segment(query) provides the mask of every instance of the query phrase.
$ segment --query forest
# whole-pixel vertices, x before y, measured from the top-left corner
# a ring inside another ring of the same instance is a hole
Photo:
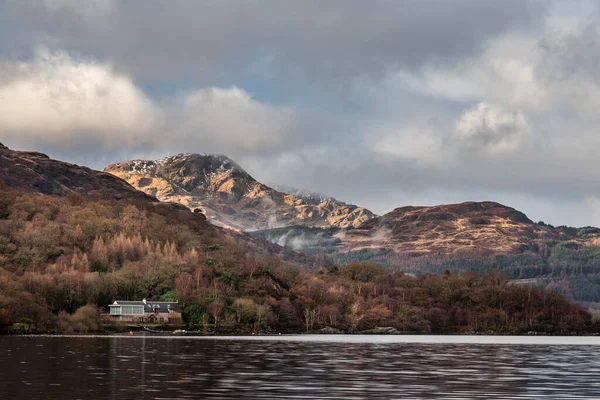
[[[74,194],[64,197],[53,197],[0,187],[0,330],[20,329],[29,332],[57,332],[80,333],[104,330],[101,316],[113,300],[179,300],[188,328],[222,332],[316,332],[323,328],[349,332],[365,331],[379,327],[391,327],[401,332],[422,333],[526,333],[531,331],[549,333],[586,333],[598,331],[597,325],[588,313],[556,291],[525,285],[512,284],[500,273],[457,272],[458,267],[435,274],[426,273],[414,276],[372,261],[356,261],[335,264],[329,259],[307,268],[284,260],[256,245],[252,247],[236,233],[218,229],[207,223],[204,215],[172,204],[153,203],[142,200],[91,201]]]
[[[590,246],[582,246],[573,240],[555,241],[515,254],[486,254],[476,251],[469,253],[464,251],[456,255],[440,254],[419,256],[398,254],[389,249],[364,249],[347,252],[338,252],[336,246],[340,241],[337,237],[338,229],[311,228],[296,226],[252,232],[252,235],[264,238],[274,243],[284,244],[308,254],[329,254],[335,263],[340,264],[352,262],[370,261],[380,263],[394,269],[398,267],[405,272],[421,274],[426,273],[440,274],[447,270],[463,272],[487,273],[489,271],[500,271],[507,280],[535,280],[540,284],[564,294],[571,300],[582,302],[600,302],[600,247]],[[575,239],[584,238],[589,235],[597,235],[600,229],[592,227],[575,228],[564,226],[554,227],[541,221],[537,225],[552,227],[565,233],[568,238]]]

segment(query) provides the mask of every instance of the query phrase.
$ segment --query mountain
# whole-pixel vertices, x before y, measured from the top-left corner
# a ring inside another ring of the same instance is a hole
[[[286,185],[272,184],[271,187],[276,190],[280,192],[298,197],[309,203],[315,204],[319,204],[326,201],[332,201],[340,204],[341,205],[347,205],[347,203],[338,200],[330,196],[325,195],[321,193],[315,192],[308,190],[295,188],[291,186]]]
[[[257,233],[276,243],[299,249],[310,247],[312,252],[318,247],[327,247],[327,252],[342,253],[373,251],[383,251],[408,255],[412,257],[467,254],[487,255],[492,254],[520,254],[526,252],[538,252],[549,244],[563,240],[574,239],[573,233],[544,224],[536,224],[524,214],[510,207],[497,203],[489,202],[471,202],[434,206],[410,206],[398,208],[382,216],[373,218],[354,228],[344,229],[304,229],[300,227],[273,229]],[[579,243],[590,242],[590,237],[580,237]]]
[[[352,263],[336,266],[327,255],[296,257],[296,253],[256,237],[210,224],[202,213],[175,203],[164,203],[134,189],[118,178],[96,171],[51,159],[39,153],[17,152],[1,147],[0,167],[0,332],[28,333],[41,332],[83,333],[105,329],[100,312],[116,299],[166,301],[178,300],[189,330],[221,334],[237,334],[318,331],[370,332],[391,331],[422,333],[494,332],[501,333],[595,331],[591,315],[565,299],[561,294],[537,288],[508,284],[500,275],[449,274],[414,277],[376,263]],[[204,157],[205,164],[191,163],[181,156],[181,168],[161,171],[162,178],[148,177],[148,183],[174,181],[169,187],[178,193],[208,184],[217,186],[216,190],[202,189],[217,198],[244,200],[248,193],[264,193],[272,199],[288,196],[259,184],[227,158]],[[161,169],[161,163],[138,163],[131,166],[140,170]],[[335,236],[343,228],[302,228]],[[348,230],[366,233],[370,228],[363,224]],[[337,237],[327,243],[336,247],[343,239]],[[284,208],[280,204],[266,210]],[[312,243],[323,246],[327,240]]]
[[[153,194],[149,195],[135,188],[124,180],[112,174],[49,158],[47,155],[37,152],[12,150],[0,143],[0,188],[12,193],[28,195],[35,194],[63,197],[72,194],[76,194],[89,201],[106,200],[136,201],[136,206],[145,208],[147,212],[163,216],[167,215],[176,223],[182,220],[195,221],[195,230],[211,237],[211,241],[231,240],[246,251],[270,255],[305,266],[313,266],[315,262],[312,258],[287,248],[283,248],[270,242],[245,235],[244,233],[228,231],[208,223],[205,215],[197,210],[193,211],[175,202],[159,202]],[[3,211],[2,204],[0,204],[0,215]]]
[[[470,271],[484,273],[499,271],[506,277],[516,282],[544,286],[560,292],[572,299],[582,302],[600,302],[600,229],[592,227],[575,228],[562,226],[556,227],[542,223],[534,223],[525,214],[510,207],[494,202],[486,201],[423,207],[402,207],[368,221],[356,228],[346,229],[293,227],[268,230],[252,233],[269,241],[311,254],[329,254],[339,264],[360,261],[375,261],[385,264],[390,268],[418,274],[426,272],[441,273],[448,271]]]
[[[64,196],[72,193],[76,193],[86,198],[93,199],[113,200],[124,199],[142,199],[154,201],[151,197],[135,189],[125,181],[111,174],[56,160],[50,159],[47,155],[37,152],[20,151],[12,150],[0,143],[0,181],[9,187],[18,188],[49,195]]]
[[[163,201],[178,202],[191,209],[201,208],[212,223],[239,230],[248,231],[296,225],[320,227],[356,227],[376,216],[367,209],[327,199],[321,202],[310,201],[299,196],[278,191],[257,181],[235,162],[223,155],[198,154],[180,154],[157,160],[135,160],[108,166],[105,171],[124,179],[136,188]]]
[[[469,252],[504,254],[521,253],[525,251],[538,251],[540,247],[548,243],[569,238],[565,233],[552,227],[536,224],[523,213],[505,205],[489,201],[442,205],[414,207],[410,206],[398,208],[380,217],[374,218],[347,232],[342,240],[341,249],[348,251],[373,248],[384,248],[403,253],[411,253],[415,255],[464,253]]]

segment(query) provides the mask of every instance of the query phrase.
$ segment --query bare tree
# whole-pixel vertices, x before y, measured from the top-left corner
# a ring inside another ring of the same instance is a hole
[[[222,301],[216,300],[209,304],[208,309],[212,316],[215,322],[215,327],[217,327],[219,317],[224,307],[224,303]]]

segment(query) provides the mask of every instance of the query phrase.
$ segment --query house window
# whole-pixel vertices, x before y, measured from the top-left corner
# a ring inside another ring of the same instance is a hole
[[[143,308],[143,306],[122,306],[122,314],[131,315],[141,315],[144,313]]]
[[[110,315],[121,315],[121,307],[110,307]]]

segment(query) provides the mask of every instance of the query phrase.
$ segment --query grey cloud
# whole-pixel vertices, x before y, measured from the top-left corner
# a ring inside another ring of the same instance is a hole
[[[422,166],[410,160],[382,158],[368,152],[330,149],[316,158],[311,154],[297,154],[293,157],[271,157],[240,159],[241,165],[247,168],[257,179],[267,182],[284,182],[293,186],[305,188],[336,197],[341,200],[367,207],[377,213],[382,214],[403,205],[430,205],[468,201],[497,201],[524,211],[530,218],[556,224],[579,225],[600,224],[600,219],[593,220],[590,199],[596,199],[600,191],[600,184],[595,173],[583,174],[576,172],[583,167],[572,167],[573,159],[557,160],[550,154],[538,155],[532,154],[529,160],[508,157],[494,161],[485,160],[476,164],[444,164],[437,166]]]
[[[594,20],[583,20],[568,34],[547,32],[545,1],[330,1],[150,2],[108,1],[103,9],[91,9],[76,0],[0,0],[0,55],[6,69],[0,69],[0,92],[11,117],[0,120],[0,140],[10,146],[47,151],[50,156],[100,168],[111,162],[134,158],[155,158],[182,151],[226,153],[259,179],[314,190],[385,213],[396,206],[493,199],[521,209],[533,218],[555,223],[586,224],[600,206],[597,157],[591,153],[600,143],[594,116],[600,100],[596,65],[600,52]],[[58,96],[63,111],[84,108],[85,114],[69,113],[58,121],[36,94],[41,87],[56,95],[54,85],[85,88],[83,97]],[[262,92],[259,101],[243,88],[247,80],[259,77],[285,91],[292,104],[278,104]],[[31,54],[39,44],[66,51],[73,62],[49,70]],[[334,105],[335,111],[319,109],[330,96],[331,84],[344,87],[348,102]],[[183,89],[167,98],[142,90],[152,81],[165,82]],[[16,99],[44,113],[35,119],[15,118]],[[295,89],[311,82],[314,88],[303,110],[294,104]],[[14,85],[16,72],[6,72],[20,60],[25,69],[18,72],[29,85]],[[124,96],[110,96],[123,89],[134,112],[114,106]],[[456,144],[456,126],[470,114],[473,122],[462,126],[463,145]],[[493,111],[478,109],[479,104],[495,104]],[[483,155],[471,158],[465,148]],[[32,62],[38,69],[30,75]]]
[[[37,146],[50,149],[61,147],[74,153],[98,157],[100,150],[109,154],[135,154],[144,151],[152,154],[197,151],[227,154],[235,158],[241,155],[255,156],[316,146],[328,138],[318,134],[320,129],[337,130],[338,123],[326,114],[315,111],[306,111],[262,103],[245,91],[234,86],[227,88],[209,87],[181,93],[174,97],[156,101],[151,99],[126,76],[116,72],[107,64],[93,60],[76,59],[65,52],[53,53],[41,49],[34,59],[28,62],[0,62],[0,131],[5,144],[21,147]],[[88,160],[86,164],[98,167],[97,162]]]
[[[234,1],[207,2],[187,1],[163,2],[112,2],[112,9],[104,7],[91,19],[88,7],[78,6],[65,7],[65,3],[81,3],[66,0],[49,10],[43,2],[6,0],[0,7],[0,47],[22,55],[24,48],[42,43],[54,48],[63,48],[111,61],[139,79],[160,79],[184,76],[201,82],[207,76],[227,79],[227,72],[237,71],[262,58],[269,60],[273,73],[287,75],[298,74],[308,78],[381,77],[390,70],[402,66],[416,67],[428,60],[443,63],[478,51],[488,38],[510,29],[529,27],[544,14],[537,1],[511,0],[493,1],[463,0],[452,1],[418,0],[396,2],[384,1]]]
[[[254,99],[245,91],[236,87],[228,88],[206,88],[187,93],[167,106],[168,119],[166,128],[170,133],[157,140],[163,147],[174,150],[178,148],[184,151],[191,145],[200,148],[205,152],[219,153],[225,151],[232,157],[238,157],[246,155],[259,156],[293,150],[300,150],[306,147],[315,146],[328,138],[318,133],[332,129],[338,124],[334,118],[316,111],[306,112],[302,110],[265,104]]]
[[[600,59],[600,24],[598,20],[600,14],[595,13],[589,21],[585,21],[572,32],[549,32],[540,38],[537,44],[543,55],[543,63],[539,72],[544,79],[551,81],[560,81],[568,79],[575,75],[582,75],[600,83],[600,70],[598,66]]]

